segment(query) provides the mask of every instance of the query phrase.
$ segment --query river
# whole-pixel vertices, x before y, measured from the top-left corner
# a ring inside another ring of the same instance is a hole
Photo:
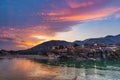
[[[11,58],[7,59],[1,58],[0,61],[0,80],[120,80],[120,61],[113,60],[95,61],[85,61],[67,60],[44,60],[34,59],[34,60],[22,58]]]

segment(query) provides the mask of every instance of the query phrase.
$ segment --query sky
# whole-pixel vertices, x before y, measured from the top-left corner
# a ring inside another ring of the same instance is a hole
[[[120,34],[120,0],[0,0],[0,49],[15,50],[26,49],[34,46],[46,41],[53,40],[64,40],[72,42],[72,41],[79,40],[83,40],[89,38],[103,37],[107,35],[116,35]]]

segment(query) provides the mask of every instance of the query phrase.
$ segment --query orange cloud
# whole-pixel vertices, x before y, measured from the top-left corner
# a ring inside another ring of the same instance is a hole
[[[36,26],[34,27],[20,28],[8,27],[10,28],[3,27],[1,28],[0,33],[0,41],[9,42],[13,41],[11,42],[14,43],[18,46],[16,47],[23,48],[29,48],[36,45],[48,40],[54,39],[54,38],[56,39],[58,38],[55,36],[55,32],[54,31],[49,29],[51,27],[47,26],[42,27],[40,26]],[[55,37],[53,38],[51,37]],[[41,36],[43,37],[40,37]],[[44,37],[46,38],[43,38]]]

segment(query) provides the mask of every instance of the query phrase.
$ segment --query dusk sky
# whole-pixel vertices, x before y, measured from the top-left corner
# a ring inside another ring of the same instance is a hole
[[[120,34],[120,0],[0,0],[0,49],[15,50],[22,49],[26,49],[46,41],[51,40],[64,40],[68,41],[83,40],[88,38],[103,37],[107,35],[116,35]]]

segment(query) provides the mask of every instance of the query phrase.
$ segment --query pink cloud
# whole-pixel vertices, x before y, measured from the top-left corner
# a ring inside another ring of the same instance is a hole
[[[116,14],[115,18],[116,16],[116,18],[120,18],[120,14]]]
[[[55,10],[44,13],[43,11],[42,16],[46,16],[44,18],[47,22],[54,21],[62,22],[67,21],[80,21],[84,20],[95,19],[100,18],[107,17],[115,13],[116,12],[120,11],[120,7],[110,7],[108,8],[107,6],[106,8],[93,11],[92,10],[86,11],[88,10],[82,10],[76,9],[78,10],[74,9],[71,10],[71,9],[66,10],[68,9],[64,10]]]
[[[83,2],[79,2],[72,0],[67,0],[68,5],[72,8],[76,8],[85,7],[91,6],[95,4],[95,2],[91,0],[90,2],[90,0]]]

